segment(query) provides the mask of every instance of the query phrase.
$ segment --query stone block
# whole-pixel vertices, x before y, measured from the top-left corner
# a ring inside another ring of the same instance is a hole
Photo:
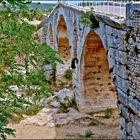
[[[116,46],[115,45],[115,43],[113,37],[110,35],[105,36],[107,37],[107,44],[112,47]]]
[[[130,95],[128,99],[129,99],[129,106],[140,118],[140,102],[132,97]]]
[[[113,68],[115,64],[115,54],[116,56],[115,52],[116,54],[115,49],[110,48],[108,52],[108,59],[109,65],[109,69]]]
[[[119,111],[121,112],[122,116],[128,120],[130,120],[130,115],[127,108],[122,104],[117,105],[119,106]]]
[[[132,122],[128,122],[127,125],[127,132],[128,134],[132,134],[132,130],[133,124]]]
[[[128,62],[127,58],[127,54],[124,52],[117,50],[116,56],[115,59],[122,64],[127,64],[127,60]]]
[[[122,140],[126,139],[127,135],[126,137],[126,133],[125,129],[121,129],[120,136],[121,134],[121,139],[124,139]]]
[[[128,106],[128,95],[122,91],[118,88],[117,89],[118,95],[118,99],[120,102],[126,106]],[[124,110],[124,109],[123,108],[123,110]]]
[[[136,46],[137,44],[137,49],[140,50],[140,42],[137,42]]]
[[[139,34],[136,38],[136,42],[138,43],[139,46],[140,41],[140,37]],[[138,46],[138,48],[139,48],[139,47]]]
[[[136,119],[134,123],[134,126],[139,134],[140,137],[140,119]]]
[[[133,140],[133,137],[132,136],[128,136],[127,139],[129,140]]]
[[[112,33],[113,28],[109,26],[106,25],[105,28],[105,33],[111,35]]]
[[[116,79],[115,83],[118,89],[119,89],[125,93],[128,93],[129,85],[129,81],[121,78],[122,77],[120,77],[116,75]]]
[[[124,117],[121,117],[120,120],[120,124],[124,130],[126,127],[126,121]]]
[[[140,27],[140,20],[139,22],[140,16],[139,17],[140,10],[140,4],[136,3],[128,3],[126,6],[126,25],[130,27]]]
[[[134,139],[139,139],[140,138],[140,134],[135,127],[136,126],[133,126],[132,133],[133,140]]]
[[[124,79],[128,79],[128,73],[125,65],[118,65],[116,64],[114,68],[115,75],[116,74],[120,76],[120,77]]]

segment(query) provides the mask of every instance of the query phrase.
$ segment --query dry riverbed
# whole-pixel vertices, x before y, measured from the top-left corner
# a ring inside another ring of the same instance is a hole
[[[67,122],[63,122],[63,120],[61,120],[63,117],[66,121],[68,119],[66,118],[72,114],[66,113],[62,113],[55,117],[60,118],[59,122],[57,124],[49,126],[44,124],[41,125],[36,122],[37,123],[30,123],[29,120],[24,122],[24,119],[23,121],[20,121],[25,123],[14,124],[10,124],[8,125],[16,130],[16,137],[9,136],[8,138],[11,139],[61,139],[59,138],[68,139],[88,138],[108,139],[119,139],[119,121],[118,117],[119,117],[118,113],[116,109],[113,109],[110,118],[106,118],[105,113],[105,111],[100,112],[92,113],[89,115],[81,114],[81,117],[77,118],[77,119],[73,117],[73,120]],[[32,116],[35,117],[40,115],[35,115],[37,116]],[[43,122],[43,118],[42,117],[42,122]],[[41,117],[40,119],[38,122],[41,120]],[[62,123],[62,124],[60,123],[61,121]]]

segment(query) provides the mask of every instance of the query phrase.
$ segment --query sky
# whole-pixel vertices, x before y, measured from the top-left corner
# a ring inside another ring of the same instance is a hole
[[[57,3],[59,1],[57,0],[32,0],[33,3],[40,3],[38,2],[43,3]],[[71,3],[76,1],[74,0],[69,0]],[[96,1],[94,0],[87,0],[90,2]],[[83,0],[78,0],[78,2],[83,2]],[[102,0],[100,0],[100,1],[101,1]]]
[[[32,2],[37,3],[41,2],[42,3],[57,3],[57,0],[32,0]]]

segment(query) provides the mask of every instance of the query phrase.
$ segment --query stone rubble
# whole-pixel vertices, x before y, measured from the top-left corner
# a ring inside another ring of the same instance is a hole
[[[59,125],[63,125],[68,123],[79,119],[83,119],[89,117],[88,115],[82,114],[73,108],[69,108],[68,110],[70,111],[67,113],[59,113],[59,102],[55,101],[52,100],[56,99],[56,97],[57,97],[59,101],[64,101],[66,97],[67,98],[72,99],[72,92],[68,89],[65,88],[63,89],[58,92],[53,96],[49,97],[47,101],[52,101],[53,101],[51,104],[49,104],[53,107],[46,106],[48,107],[43,108],[38,114],[34,116],[28,117],[24,120],[23,120],[19,123],[25,125],[29,125],[33,124],[41,126],[45,125],[51,127],[53,127]]]

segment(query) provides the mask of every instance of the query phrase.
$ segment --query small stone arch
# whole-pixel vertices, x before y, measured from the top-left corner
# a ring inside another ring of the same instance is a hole
[[[109,73],[109,69],[108,62],[105,49],[100,38],[94,31],[90,31],[86,37],[85,43],[84,43],[81,61],[81,67],[80,65],[81,70],[80,75],[80,86],[82,94],[83,104],[81,108],[85,109],[84,111],[88,112],[97,111],[109,108],[117,108],[117,102],[116,104],[117,98],[115,93],[115,89],[113,83],[111,74]]]
[[[57,75],[62,74],[60,75],[64,74],[64,73],[68,68],[69,70],[71,58],[70,53],[69,39],[68,34],[66,23],[64,18],[63,15],[61,15],[59,16],[58,25],[58,29],[57,27],[58,31],[57,38],[58,52],[58,56],[63,60],[63,64],[59,65],[58,68],[60,73]]]

